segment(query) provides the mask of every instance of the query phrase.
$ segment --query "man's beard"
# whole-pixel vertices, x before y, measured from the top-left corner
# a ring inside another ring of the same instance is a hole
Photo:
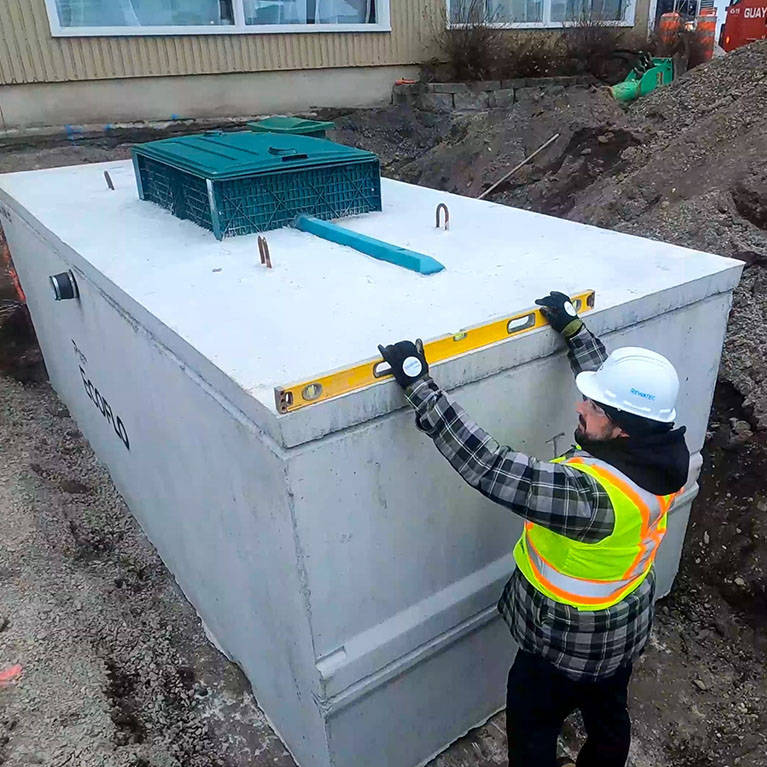
[[[596,434],[588,434],[586,430],[586,422],[579,416],[579,424],[574,434],[576,442],[582,445],[591,442],[605,442],[611,440],[612,438],[609,434],[604,432]]]

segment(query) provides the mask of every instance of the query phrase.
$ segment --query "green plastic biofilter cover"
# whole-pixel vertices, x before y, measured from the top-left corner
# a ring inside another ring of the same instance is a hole
[[[255,132],[266,132],[294,134],[320,138],[325,138],[327,130],[334,130],[335,124],[329,121],[318,121],[294,117],[275,116],[256,121],[247,123],[248,128]]]
[[[170,138],[138,145],[133,148],[133,153],[155,159],[163,163],[205,178],[220,180],[238,178],[265,173],[291,171],[295,169],[344,162],[363,162],[378,159],[373,153],[331,142],[292,134],[281,135],[246,131],[227,133],[219,131],[210,131],[203,134]]]
[[[190,220],[214,232],[217,238],[264,231],[292,224],[297,215],[306,214],[326,220],[381,210],[380,167],[377,156],[370,152],[307,136],[244,131],[233,133],[212,132],[161,140],[133,147],[132,152],[140,199],[154,202],[168,209],[179,218]]]

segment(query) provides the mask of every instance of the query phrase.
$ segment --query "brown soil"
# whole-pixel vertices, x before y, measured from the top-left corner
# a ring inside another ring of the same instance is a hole
[[[378,152],[385,174],[467,195],[477,195],[557,131],[561,138],[491,197],[496,201],[740,258],[748,264],[735,297],[705,452],[700,495],[694,506],[679,575],[673,593],[660,604],[650,647],[637,665],[632,685],[633,767],[767,767],[767,685],[764,658],[767,647],[767,360],[767,41],[716,60],[626,109],[595,88],[553,92],[505,111],[445,116],[398,108],[325,112],[338,122],[334,138]],[[109,479],[48,385],[23,309],[6,303],[0,322],[0,367],[25,381],[0,376],[0,506],[5,529],[0,557],[0,660],[25,664],[23,682],[0,692],[0,764],[115,765],[287,765],[293,763],[266,724],[238,671],[207,644],[195,615],[120,500]],[[0,171],[125,157],[127,145],[100,141],[13,149],[0,156]],[[434,767],[504,764],[503,715],[462,739],[434,761]],[[563,745],[572,751],[582,734],[576,717],[567,727]],[[6,284],[0,278],[0,300],[13,301]]]

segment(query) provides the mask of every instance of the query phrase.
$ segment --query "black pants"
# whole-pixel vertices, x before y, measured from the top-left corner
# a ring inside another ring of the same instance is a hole
[[[507,692],[507,727],[509,758],[509,767],[555,767],[557,739],[564,721],[574,709],[580,709],[588,737],[577,759],[577,767],[624,767],[628,754],[630,742],[630,721],[627,709],[627,689],[632,669],[631,664],[620,667],[614,675],[597,681],[573,681],[542,658],[519,650],[509,674]]]

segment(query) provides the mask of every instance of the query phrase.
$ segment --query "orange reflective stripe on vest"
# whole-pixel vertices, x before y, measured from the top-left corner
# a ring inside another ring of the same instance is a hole
[[[616,468],[586,453],[580,453],[562,462],[592,476],[609,495],[615,517],[613,532],[600,542],[590,543],[573,540],[530,522],[526,523],[514,553],[517,565],[528,580],[541,591],[552,598],[585,610],[603,609],[618,602],[641,584],[648,574],[666,530],[667,515],[677,493],[664,496],[655,495],[643,489]]]
[[[596,474],[619,489],[638,509],[642,518],[641,537],[637,554],[634,560],[624,573],[624,578],[629,579],[637,577],[643,573],[653,559],[665,531],[660,531],[659,527],[676,495],[658,496],[645,491],[639,491],[625,480],[611,467],[600,466],[594,458],[588,463]],[[580,457],[574,457],[564,462],[570,465],[587,465],[587,461]]]
[[[600,606],[606,601],[622,596],[621,592],[627,591],[633,582],[633,578],[627,578],[620,581],[602,581],[566,575],[560,572],[542,557],[528,536],[527,542],[529,561],[536,575],[548,590],[567,601],[577,596],[578,601],[585,604]],[[526,523],[526,527],[532,527],[532,523]]]

